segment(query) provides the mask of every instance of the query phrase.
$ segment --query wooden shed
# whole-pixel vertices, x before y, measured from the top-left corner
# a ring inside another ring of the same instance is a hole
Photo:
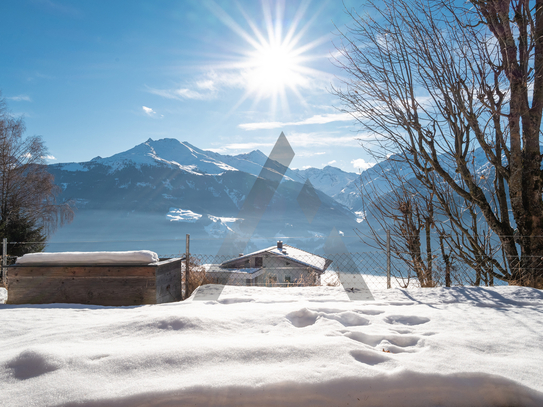
[[[65,264],[60,265],[42,264],[17,264],[7,267],[6,279],[8,292],[7,304],[26,304],[71,303],[116,306],[126,306],[148,304],[155,304],[178,301],[182,300],[181,287],[181,257],[171,259],[163,259],[147,264],[115,264],[111,265],[103,264],[77,264],[73,265]]]

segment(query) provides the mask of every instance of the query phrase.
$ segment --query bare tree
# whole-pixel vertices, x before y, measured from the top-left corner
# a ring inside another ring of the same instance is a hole
[[[387,241],[383,233],[386,229],[391,235],[390,249],[391,253],[399,262],[393,264],[398,278],[402,286],[407,287],[412,278],[416,278],[421,287],[432,287],[436,285],[431,231],[434,227],[434,211],[432,194],[426,195],[418,191],[416,186],[412,185],[409,180],[400,175],[393,159],[390,159],[390,167],[377,173],[382,180],[380,187],[365,175],[361,175],[358,186],[362,200],[366,226],[369,230],[369,236],[365,235],[360,229],[355,230],[358,236],[367,244],[383,250],[387,247]],[[373,244],[367,240],[367,236],[372,240]]]
[[[408,182],[412,196],[418,196],[425,204],[418,207],[429,212],[426,216],[433,219],[432,226],[436,228],[432,238],[439,241],[441,256],[440,261],[437,265],[445,276],[445,286],[451,286],[451,277],[459,284],[479,285],[483,283],[491,286],[495,277],[499,279],[507,279],[507,269],[505,261],[497,261],[501,254],[499,241],[474,203],[460,197],[452,190],[451,186],[432,173],[423,178],[424,182],[416,186]],[[496,205],[495,198],[492,194],[492,183],[489,178],[481,174],[481,187],[489,197],[492,205]],[[402,185],[393,185],[388,176],[390,189],[401,190],[406,187]],[[427,246],[430,247],[430,236],[428,228],[426,234]],[[473,158],[471,171],[476,172]],[[454,269],[455,275],[450,274]],[[454,262],[461,259],[461,263]],[[397,176],[397,181],[402,178]]]
[[[380,165],[368,174],[361,174],[358,185],[364,208],[366,226],[369,230],[369,236],[362,230],[356,230],[357,234],[366,244],[373,245],[383,251],[387,245],[382,231],[389,230],[391,234],[391,252],[409,271],[402,273],[402,267],[395,267],[397,275],[401,277],[405,286],[414,275],[422,287],[430,287],[441,284],[449,287],[453,281],[457,284],[492,285],[494,277],[504,279],[504,266],[495,259],[500,255],[499,246],[493,232],[473,204],[457,196],[446,183],[430,178],[433,182],[428,185],[421,184],[410,171],[405,171],[406,163],[397,157],[390,157],[385,165]],[[432,249],[439,243],[439,252]]]
[[[506,262],[498,261],[500,253],[499,241],[474,203],[459,197],[446,182],[438,182],[434,177],[433,184],[425,186],[433,192],[439,217],[447,220],[443,222],[436,222],[436,228],[445,265],[445,270],[450,270],[453,262],[457,259],[461,260],[463,264],[468,266],[474,273],[460,267],[456,274],[459,283],[466,283],[479,286],[482,282],[486,285],[492,285],[494,277],[501,279],[507,279],[507,271]],[[448,250],[445,255],[446,246]]]
[[[0,97],[0,233],[10,241],[17,241],[33,239],[34,245],[12,247],[10,254],[19,255],[26,251],[43,249],[43,243],[48,232],[54,231],[57,226],[72,220],[74,214],[71,202],[58,203],[55,196],[61,191],[54,183],[53,177],[47,170],[44,159],[47,155],[47,149],[39,136],[23,137],[25,126],[22,118],[15,118],[9,114],[4,100]]]
[[[543,0],[516,0],[472,1],[465,7],[452,0],[384,0],[377,3],[367,3],[371,11],[363,17],[352,11],[353,25],[343,36],[344,42],[339,48],[341,55],[337,60],[347,76],[342,87],[334,89],[346,111],[351,113],[364,129],[375,134],[377,146],[384,153],[395,152],[411,164],[414,175],[423,185],[446,183],[455,195],[476,208],[500,242],[508,263],[499,277],[511,283],[543,287],[543,269],[540,264],[543,253],[543,216],[541,154],[539,143],[543,105]],[[479,148],[492,170],[492,189],[491,196],[483,190],[481,177],[469,165]]]

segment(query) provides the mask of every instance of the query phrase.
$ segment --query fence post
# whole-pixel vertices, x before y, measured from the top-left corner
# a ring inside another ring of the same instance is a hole
[[[4,286],[5,284],[6,278],[5,273],[6,275],[7,257],[7,238],[3,238],[2,245],[2,282]]]
[[[390,230],[387,230],[387,280],[387,289],[391,289],[391,259],[390,240]]]
[[[189,270],[190,258],[189,260],[190,254],[190,234],[186,234],[186,253],[185,258],[186,256],[185,271],[185,299],[187,298],[190,293],[190,285],[189,281],[190,281],[189,275],[190,269]]]

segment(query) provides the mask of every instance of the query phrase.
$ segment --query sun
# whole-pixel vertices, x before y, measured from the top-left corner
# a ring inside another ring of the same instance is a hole
[[[255,52],[251,59],[249,60],[249,64],[252,68],[249,75],[250,87],[253,91],[263,94],[274,95],[282,92],[287,87],[292,88],[303,85],[303,78],[299,72],[303,69],[297,56],[286,45],[273,45],[267,44]]]
[[[251,31],[247,31],[239,24],[218,5],[212,1],[213,8],[209,8],[226,25],[243,39],[245,43],[239,52],[239,57],[227,58],[236,60],[225,68],[237,69],[243,79],[244,93],[232,111],[241,105],[247,99],[253,99],[253,106],[264,100],[270,100],[270,111],[274,116],[279,104],[283,110],[288,110],[288,104],[289,95],[294,95],[300,103],[307,105],[301,91],[311,87],[317,79],[328,78],[327,74],[309,66],[312,60],[322,58],[322,55],[312,55],[308,53],[318,46],[331,40],[327,35],[308,42],[303,42],[309,31],[310,22],[315,19],[316,15],[311,18],[304,26],[300,27],[310,1],[302,1],[293,18],[285,19],[285,1],[275,1],[275,10],[272,10],[271,1],[262,1],[262,11],[264,18],[264,29],[259,28],[243,9],[239,8]]]

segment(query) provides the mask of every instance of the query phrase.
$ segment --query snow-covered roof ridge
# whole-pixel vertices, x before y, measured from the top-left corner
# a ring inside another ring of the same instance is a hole
[[[291,260],[299,264],[311,267],[324,272],[333,261],[326,258],[306,251],[287,244],[283,244],[281,249],[276,246],[273,246],[231,259],[222,263],[221,265],[225,265],[229,263],[245,259],[263,253],[268,253]]]

